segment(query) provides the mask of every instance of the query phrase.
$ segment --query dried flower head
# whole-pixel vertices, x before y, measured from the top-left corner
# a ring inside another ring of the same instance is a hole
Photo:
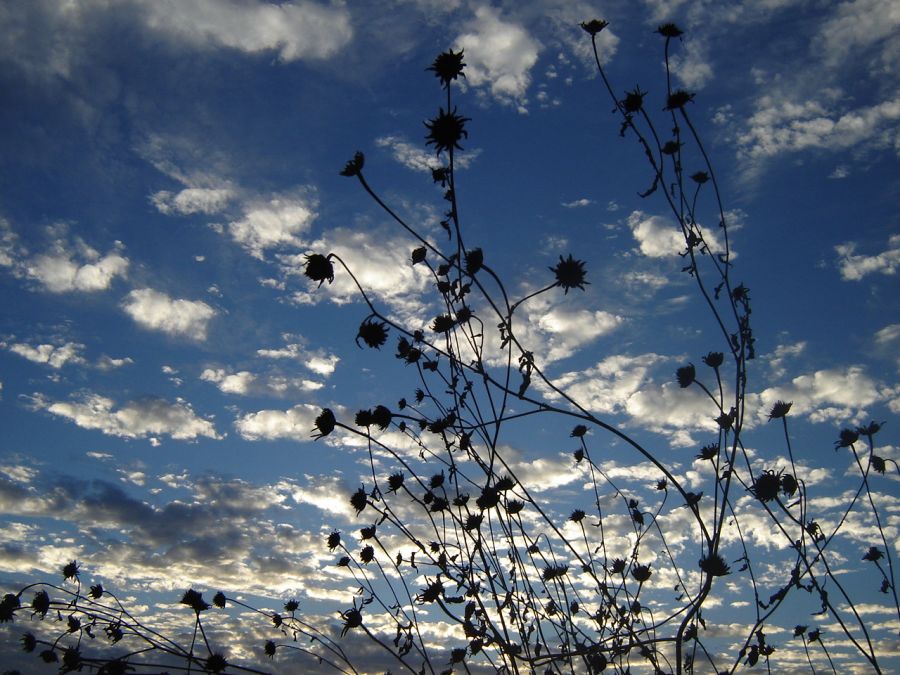
[[[329,534],[327,539],[327,543],[329,550],[333,550],[339,546],[341,542],[341,536],[339,531],[335,530]]]
[[[597,35],[609,25],[608,21],[597,19],[592,19],[592,20],[584,22],[580,24],[583,29],[593,37]]]
[[[33,598],[31,606],[34,614],[39,614],[41,618],[45,617],[50,607],[50,598],[46,591],[41,590],[41,591],[36,592]]]
[[[638,112],[643,108],[643,103],[646,93],[641,90],[637,85],[632,91],[626,93],[625,97],[620,102],[620,104],[626,113],[631,114]]]
[[[586,514],[583,510],[579,509],[575,509],[571,514],[569,518],[572,522],[579,523],[585,518]]]
[[[331,284],[334,279],[334,270],[331,260],[327,257],[321,254],[314,254],[305,255],[305,265],[304,274],[313,281],[319,281],[319,288],[326,280]]]
[[[426,144],[435,146],[436,154],[439,155],[443,152],[455,149],[463,150],[458,142],[469,136],[464,126],[470,119],[457,114],[456,109],[449,111],[440,108],[438,116],[425,123],[428,133],[426,137]]]
[[[366,508],[368,500],[367,495],[362,485],[350,498],[350,502],[356,511],[357,516]]]
[[[573,259],[570,253],[566,260],[561,255],[559,262],[556,266],[549,268],[554,274],[556,278],[556,285],[563,288],[566,295],[571,288],[578,288],[585,291],[585,285],[590,284],[585,279],[586,274],[584,268],[585,262]]]
[[[668,111],[672,111],[677,109],[681,109],[688,103],[694,99],[695,94],[682,90],[673,90],[667,97],[667,102],[664,109]]]
[[[778,399],[771,409],[768,415],[768,419],[773,419],[784,418],[790,410],[792,406],[792,402],[785,402]]]
[[[363,168],[365,159],[363,153],[358,151],[355,154],[353,158],[346,163],[344,168],[340,171],[340,176],[351,177],[359,175]]]
[[[859,431],[852,429],[846,428],[840,431],[839,440],[835,442],[836,449],[840,448],[849,447],[858,441],[859,435]]]
[[[360,338],[368,347],[379,349],[386,342],[388,335],[387,324],[376,320],[370,317],[368,318],[360,325],[356,339],[356,343],[359,348]]]
[[[62,568],[62,573],[65,581],[71,579],[74,581],[78,581],[79,571],[79,567],[77,561],[73,560],[68,563]]]
[[[675,24],[670,22],[659,26],[655,32],[667,38],[677,38],[683,35],[683,31]]]
[[[329,408],[324,408],[315,420],[315,428],[313,432],[313,438],[318,439],[328,435],[332,432],[336,425],[336,421],[333,413]]]
[[[465,77],[464,70],[466,64],[463,61],[463,50],[457,53],[451,49],[438,55],[432,64],[426,70],[433,71],[440,80],[443,87],[447,87],[452,80],[456,80],[460,76]]]
[[[678,383],[681,388],[686,388],[694,383],[696,374],[694,364],[690,363],[688,365],[678,368],[676,372],[676,378]]]
[[[636,565],[632,568],[631,573],[634,579],[640,583],[644,583],[650,579],[652,573],[649,564],[647,565]]]
[[[192,608],[198,614],[201,612],[209,609],[210,605],[203,600],[201,593],[192,589],[190,589],[184,593],[180,602]]]
[[[217,653],[213,653],[206,659],[205,666],[206,670],[213,673],[219,673],[223,671],[227,668],[228,664],[224,656]]]
[[[730,574],[730,569],[721,556],[717,553],[702,557],[699,562],[700,569],[711,576],[724,576]]]
[[[362,625],[363,621],[361,612],[355,607],[347,610],[341,614],[344,622],[344,626],[341,633],[341,637],[344,637],[349,630],[360,627]]]
[[[772,501],[778,498],[778,494],[781,489],[781,475],[771,470],[766,470],[755,478],[752,486],[750,490],[759,501],[766,503]]]

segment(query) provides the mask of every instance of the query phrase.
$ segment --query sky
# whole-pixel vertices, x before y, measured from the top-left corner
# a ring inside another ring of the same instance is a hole
[[[394,359],[394,337],[382,350],[360,349],[354,338],[368,312],[346,273],[319,287],[302,274],[305,254],[337,252],[385,314],[404,325],[426,327],[437,312],[432,282],[408,261],[415,243],[341,169],[357,150],[365,153],[367,180],[394,209],[437,243],[445,204],[429,173],[437,161],[423,125],[446,101],[428,64],[445,48],[464,49],[467,70],[453,100],[470,120],[458,159],[457,192],[464,231],[516,298],[552,282],[548,268],[570,253],[586,263],[587,288],[545,294],[523,307],[520,336],[552,379],[592,410],[652,445],[692,485],[702,485],[703,466],[694,456],[715,424],[702,397],[678,388],[675,369],[722,345],[678,254],[680,236],[659,195],[640,198],[652,177],[635,141],[621,137],[579,21],[599,17],[611,22],[599,39],[601,56],[618,93],[640,86],[661,113],[666,89],[658,24],[675,20],[686,34],[672,45],[675,83],[697,94],[689,109],[712,157],[730,223],[736,277],[750,288],[758,354],[749,371],[747,446],[784,469],[784,440],[765,418],[775,400],[792,401],[792,442],[825,520],[855,491],[847,454],[833,451],[841,427],[884,421],[877,454],[900,459],[900,388],[900,11],[893,0],[563,1],[375,0],[371,2],[264,2],[260,0],[0,0],[0,462],[0,585],[6,593],[78,559],[83,577],[116,589],[161,626],[185,621],[176,601],[185,588],[239,592],[270,610],[292,597],[337,623],[330,599],[353,586],[334,574],[325,538],[334,527],[349,533],[362,526],[348,500],[368,470],[365,448],[350,438],[312,440],[314,420],[324,406],[347,418],[359,409],[412,397],[418,379]],[[587,494],[571,459],[571,438],[525,424],[503,440],[517,472],[561,519]],[[641,459],[602,438],[607,474],[638,491],[656,481]],[[222,619],[230,659],[260,664],[267,626],[236,627]],[[839,556],[848,570],[865,571],[862,553],[872,544],[870,516],[861,511],[849,520]],[[862,588],[864,607],[886,631],[881,648],[898,658],[896,615],[886,597]],[[897,472],[877,479],[888,541],[898,540],[900,500]],[[19,659],[18,625],[0,632],[3,661]],[[795,616],[787,616],[770,635],[788,651]],[[743,602],[737,588],[723,592],[725,604]],[[838,659],[851,656],[835,635]]]

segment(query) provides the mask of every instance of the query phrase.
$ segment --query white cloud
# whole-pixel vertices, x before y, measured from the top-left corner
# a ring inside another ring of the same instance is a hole
[[[332,375],[339,360],[338,356],[319,350],[308,350],[301,344],[292,342],[279,349],[260,349],[256,352],[258,356],[271,359],[289,359],[297,361],[313,372],[326,377]],[[289,339],[290,335],[285,337]]]
[[[129,438],[144,438],[165,435],[177,440],[193,440],[199,437],[220,438],[210,420],[199,418],[186,401],[177,398],[174,404],[158,398],[147,398],[131,401],[116,410],[114,400],[88,392],[75,401],[61,402],[52,402],[39,395],[33,397],[35,407],[70,420],[81,428],[98,430],[107,435]]]
[[[208,368],[203,371],[200,376],[201,380],[214,383],[224,393],[228,393],[245,395],[249,392],[250,388],[256,380],[256,376],[248,371],[240,371],[236,373],[228,373],[223,369],[212,369]]]
[[[103,255],[79,238],[69,241],[67,235],[68,228],[64,224],[46,228],[52,242],[46,251],[32,255],[23,247],[8,221],[0,219],[0,266],[8,267],[16,277],[30,279],[37,282],[43,289],[54,293],[75,292],[94,292],[107,289],[116,277],[126,277],[129,261],[122,253],[123,245],[116,241],[112,250]]]
[[[852,59],[857,62],[866,49],[873,47],[877,49],[876,63],[880,65],[880,70],[889,73],[896,73],[900,64],[900,13],[894,0],[855,0],[837,4],[832,15],[822,24],[816,42],[819,46],[826,62],[833,65]]]
[[[155,207],[161,212],[168,215],[175,214],[188,215],[196,213],[213,214],[221,212],[227,205],[234,195],[232,190],[227,188],[186,188],[176,193],[168,191],[159,191],[151,196],[151,200]]]
[[[130,357],[116,358],[110,357],[107,355],[103,355],[98,360],[96,365],[100,370],[107,371],[133,364],[135,362]]]
[[[826,100],[809,100],[799,103],[770,95],[763,96],[758,103],[758,110],[748,119],[746,131],[737,135],[738,156],[756,159],[770,157],[783,153],[811,149],[841,150],[865,144],[880,148],[893,148],[900,151],[897,138],[900,115],[900,97],[842,112],[832,109],[831,101],[841,93],[831,89]]]
[[[81,353],[85,346],[79,343],[67,342],[62,344],[41,344],[34,346],[24,343],[0,344],[8,350],[33,362],[45,364],[58,369],[69,363],[78,364],[86,362]]]
[[[594,203],[594,201],[590,199],[585,198],[581,198],[568,202],[563,202],[562,206],[566,208],[574,208],[585,207],[590,205]]]
[[[681,47],[670,59],[670,65],[672,72],[681,82],[687,88],[691,90],[698,90],[704,87],[713,76],[713,69],[707,57],[707,49],[706,44],[694,39],[684,41]]]
[[[888,242],[888,249],[881,253],[871,256],[856,254],[856,243],[850,242],[836,246],[835,250],[840,257],[839,266],[842,279],[846,281],[857,281],[870,274],[879,273],[887,275],[894,275],[900,265],[900,235],[892,235]]]
[[[386,233],[382,230],[357,231],[344,228],[334,228],[327,233],[326,238],[312,243],[309,247],[315,251],[335,253],[346,263],[367,293],[383,302],[400,315],[402,321],[419,316],[424,311],[423,297],[430,284],[429,274],[422,265],[412,266],[409,256],[415,244],[410,238]],[[294,301],[304,304],[312,304],[325,299],[340,304],[356,301],[359,297],[359,289],[337,262],[334,282],[317,288],[310,283],[310,291],[294,294]],[[304,255],[279,256],[285,274],[302,274],[305,262]]]
[[[762,420],[775,402],[780,400],[793,402],[791,414],[807,414],[814,421],[825,421],[830,420],[845,421],[860,416],[866,407],[885,399],[887,393],[858,366],[851,366],[844,369],[833,369],[821,370],[793,378],[789,384],[766,389],[761,392],[758,415]]]
[[[287,410],[262,410],[244,415],[235,421],[235,426],[242,438],[249,440],[265,440],[288,439],[299,441],[307,441],[312,440],[315,418],[321,413],[321,408],[306,404],[299,404]]]
[[[311,195],[296,195],[276,196],[266,200],[250,201],[244,205],[244,213],[242,218],[228,224],[228,231],[232,238],[256,258],[262,259],[266,249],[284,246],[301,247],[305,244],[299,236],[307,231],[316,217],[316,201]]]
[[[389,135],[377,138],[375,142],[378,147],[384,147],[390,149],[395,160],[411,170],[429,172],[444,165],[444,162],[433,153],[429,152],[399,136]],[[454,154],[454,168],[467,168],[480,154],[480,149],[474,149]]]
[[[209,322],[216,315],[216,311],[204,302],[181,299],[173,299],[164,293],[148,288],[132,290],[124,299],[122,306],[125,312],[140,325],[147,329],[160,331],[175,336],[184,336],[194,340],[205,340]]]
[[[677,256],[685,249],[685,241],[679,226],[673,221],[668,218],[657,216],[649,216],[640,211],[634,211],[628,217],[626,222],[639,246],[641,253],[649,257],[659,258]],[[723,248],[716,233],[709,228],[703,228],[703,236],[713,253],[721,252]]]
[[[541,356],[540,364],[548,364],[566,358],[597,339],[614,331],[624,323],[623,317],[601,310],[576,309],[567,305],[554,305],[540,297],[528,303],[524,321],[513,324],[518,338],[525,348]]]
[[[500,20],[499,11],[487,6],[480,6],[475,11],[475,17],[468,25],[466,31],[455,40],[455,48],[465,50],[467,84],[477,87],[484,86],[488,87],[493,97],[502,102],[522,104],[531,82],[531,69],[535,65],[541,45],[521,26]]]
[[[341,4],[326,6],[303,0],[285,4],[275,4],[250,0],[194,0],[187,2],[176,0],[140,0],[148,27],[171,36],[182,42],[199,47],[222,46],[250,53],[277,51],[281,60],[323,59],[333,55],[348,43],[353,34],[349,11]]]

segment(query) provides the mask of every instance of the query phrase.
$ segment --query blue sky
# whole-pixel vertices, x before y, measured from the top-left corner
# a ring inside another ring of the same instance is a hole
[[[658,23],[673,20],[686,30],[672,61],[676,82],[698,94],[690,109],[713,158],[732,228],[736,276],[751,289],[759,355],[750,370],[747,446],[784,468],[784,443],[764,419],[775,400],[791,400],[796,449],[826,519],[851,490],[847,456],[832,451],[840,427],[885,420],[879,455],[899,456],[895,417],[900,408],[900,215],[900,16],[892,0],[696,2],[438,2],[429,0],[271,3],[249,0],[35,0],[0,4],[0,437],[0,580],[5,591],[78,558],[90,576],[131,596],[162,624],[178,619],[172,600],[186,587],[244,591],[269,608],[294,595],[313,611],[334,611],[324,600],[351,585],[324,572],[333,561],[322,534],[360,526],[347,500],[367,470],[363,450],[349,439],[312,442],[313,419],[324,405],[342,414],[412,395],[418,381],[393,358],[393,339],[381,352],[358,349],[353,338],[367,313],[346,274],[319,288],[302,275],[305,253],[339,252],[387,315],[410,326],[426,326],[435,313],[429,277],[408,263],[412,242],[340,170],[357,149],[365,152],[368,180],[401,214],[438,242],[444,201],[430,180],[435,154],[424,146],[424,123],[443,102],[437,81],[425,68],[442,49],[464,48],[468,74],[456,101],[470,121],[458,163],[457,188],[466,236],[518,297],[553,280],[548,268],[569,252],[586,262],[589,284],[584,292],[547,294],[525,307],[520,335],[554,380],[595,411],[643,439],[700,486],[703,467],[692,459],[715,424],[703,399],[677,388],[674,369],[721,345],[679,257],[677,232],[660,199],[637,197],[652,178],[636,143],[622,137],[592,64],[589,39],[577,23],[596,16],[611,21],[599,44],[612,80],[621,93],[639,83],[659,111],[666,102]],[[520,473],[562,518],[584,496],[565,436],[527,424],[504,440]],[[636,490],[656,480],[634,456],[612,443],[606,469]],[[900,511],[896,476],[880,478],[889,539],[897,540]],[[847,525],[845,563],[852,568],[870,543],[863,514]],[[228,643],[233,659],[258,660],[265,627]],[[890,622],[877,593],[865,605]]]

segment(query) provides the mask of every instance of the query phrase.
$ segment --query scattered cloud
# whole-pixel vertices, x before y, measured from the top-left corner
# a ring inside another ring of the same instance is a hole
[[[181,398],[172,403],[159,398],[149,397],[131,401],[116,409],[114,400],[92,393],[85,393],[73,400],[54,402],[37,393],[31,398],[35,408],[69,420],[84,429],[98,430],[107,435],[125,438],[155,438],[161,436],[168,436],[175,440],[194,440],[200,437],[220,439],[212,422],[197,416],[190,405]]]
[[[316,374],[326,377],[332,375],[340,358],[323,350],[309,350],[302,343],[289,341],[297,336],[284,335],[286,343],[282,348],[266,349],[258,349],[256,354],[261,357],[271,359],[288,359],[297,361]]]
[[[394,159],[411,170],[426,172],[442,167],[445,163],[436,156],[433,152],[429,152],[422,148],[420,144],[415,144],[400,136],[392,135],[387,135],[375,139],[376,145],[390,150]],[[454,168],[459,169],[467,168],[481,153],[481,149],[467,149],[454,155]]]
[[[58,225],[46,229],[51,240],[48,248],[43,253],[31,254],[19,243],[19,239],[7,221],[3,220],[0,224],[0,266],[7,267],[16,277],[29,279],[37,283],[41,289],[53,293],[82,292],[96,292],[108,289],[116,277],[127,277],[129,261],[123,254],[124,246],[118,240],[111,251],[103,255],[80,238],[68,239],[68,226]]]
[[[708,47],[705,43],[695,39],[690,39],[684,41],[677,53],[670,60],[671,71],[684,87],[694,91],[702,89],[713,77],[713,69],[708,57]]]
[[[204,302],[181,299],[173,299],[164,293],[148,288],[132,290],[124,299],[122,305],[125,312],[137,323],[144,328],[163,332],[173,336],[181,336],[200,341],[205,340],[209,323],[216,314],[215,310]]]
[[[463,49],[465,53],[467,83],[475,87],[486,87],[496,100],[509,104],[517,104],[520,109],[524,109],[527,91],[531,83],[531,70],[536,64],[541,45],[523,26],[502,20],[499,11],[487,6],[479,6],[475,11],[475,17],[470,21],[465,30],[455,41],[455,49]]]
[[[287,246],[297,248],[304,246],[304,242],[299,235],[306,234],[317,215],[315,210],[318,203],[310,190],[301,190],[294,194],[274,196],[263,200],[250,200],[243,205],[244,212],[242,217],[228,224],[227,229],[232,238],[253,256],[262,260],[267,249]]]
[[[581,198],[568,202],[563,202],[561,205],[566,208],[576,208],[585,207],[591,205],[595,201],[587,198]]]
[[[8,344],[0,341],[0,346],[7,349],[11,352],[36,363],[46,364],[55,369],[59,369],[68,364],[78,364],[85,363],[85,358],[81,355],[86,345],[70,342],[58,344],[40,344],[35,346],[25,343],[16,343]]]
[[[322,59],[332,56],[345,46],[353,36],[350,12],[341,4],[324,5],[304,0],[283,4],[242,0],[195,0],[189,3],[139,0],[145,24],[150,29],[169,36],[181,43],[200,48],[225,47],[252,54],[269,51],[277,52],[281,60]]]
[[[228,373],[223,369],[215,369],[207,368],[200,375],[200,380],[214,383],[223,393],[237,394],[246,395],[256,380],[256,376],[248,371],[241,371],[234,373]]]
[[[851,366],[843,369],[837,368],[821,370],[792,378],[789,384],[768,388],[759,394],[760,404],[758,414],[762,420],[775,403],[780,400],[793,402],[791,414],[808,415],[813,422],[851,420],[861,416],[865,412],[865,408],[885,399],[889,393],[858,366]]]
[[[900,15],[893,0],[856,0],[837,4],[829,17],[822,23],[815,41],[828,64],[834,66],[851,60],[857,63],[863,55],[870,57],[870,71],[886,74],[897,74],[900,68]]]
[[[151,196],[151,202],[162,213],[169,215],[177,214],[186,215],[201,213],[206,215],[220,213],[228,204],[234,196],[233,190],[226,188],[186,188],[176,193],[169,191],[158,191]]]
[[[235,422],[235,427],[243,439],[252,441],[286,439],[298,441],[311,441],[315,419],[321,412],[321,408],[307,404],[299,404],[287,410],[276,410],[268,409],[246,414],[238,418]]]
[[[829,90],[830,96],[825,99],[796,102],[771,95],[762,96],[757,103],[757,110],[748,119],[746,129],[736,137],[739,158],[761,159],[785,153],[810,149],[843,150],[865,144],[882,149],[893,147],[900,152],[895,140],[900,122],[900,97],[871,105],[843,111],[836,108],[836,100],[840,95],[839,91]]]
[[[685,241],[679,226],[673,221],[668,218],[654,215],[649,216],[641,211],[633,211],[627,218],[626,223],[638,244],[641,253],[649,257],[660,258],[678,256],[685,248]],[[724,250],[717,234],[708,228],[704,228],[703,235],[713,253]]]
[[[222,368],[205,368],[200,376],[201,380],[215,384],[221,392],[229,394],[246,395],[262,393],[279,396],[285,395],[292,391],[314,391],[324,387],[321,382],[300,378],[288,377],[276,374],[260,375],[244,370],[236,372],[231,372]]]
[[[878,273],[886,275],[894,275],[900,265],[900,235],[892,235],[888,241],[888,249],[881,253],[871,256],[856,254],[857,243],[850,242],[836,246],[835,250],[840,257],[839,266],[841,278],[846,281],[858,281],[871,274]]]

